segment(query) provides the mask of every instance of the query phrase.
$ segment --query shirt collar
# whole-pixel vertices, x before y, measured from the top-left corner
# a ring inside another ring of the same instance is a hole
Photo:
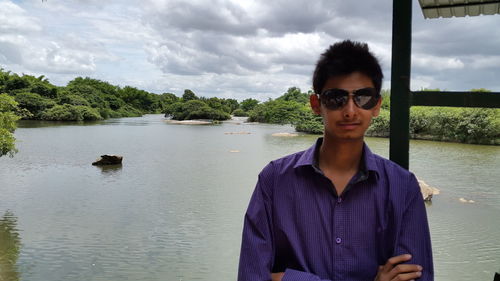
[[[309,149],[305,150],[294,166],[294,168],[305,166],[311,166],[319,169],[319,165],[317,160],[319,155],[319,150],[323,141],[323,137],[318,138],[314,145],[312,145]],[[361,170],[366,174],[370,173],[370,172],[375,174],[378,179],[378,177],[380,172],[374,155],[365,143],[363,143],[363,148],[362,161],[360,164]]]

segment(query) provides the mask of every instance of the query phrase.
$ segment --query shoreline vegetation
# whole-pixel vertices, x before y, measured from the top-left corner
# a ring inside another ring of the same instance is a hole
[[[248,122],[254,122],[278,124],[291,124],[297,132],[312,134],[323,134],[322,118],[313,114],[309,105],[309,97],[312,91],[302,92],[298,87],[291,87],[280,97],[262,102],[251,98],[240,101],[215,97],[209,98],[198,96],[187,88],[180,98],[172,93],[155,94],[129,86],[121,87],[97,79],[77,77],[64,86],[54,86],[43,76],[19,75],[0,68],[0,92],[2,104],[0,108],[0,128],[1,132],[0,147],[3,155],[15,151],[13,134],[16,120],[79,121],[92,121],[110,118],[137,117],[150,113],[163,114],[170,119],[169,123],[180,124],[205,123],[215,123],[231,119],[231,116],[248,117]],[[423,107],[415,106],[410,109],[410,138],[420,139],[478,144],[500,145],[500,109],[432,107]],[[366,136],[381,137],[389,137],[390,90],[382,90],[383,101],[380,117],[374,118]],[[471,91],[489,91],[484,88]]]

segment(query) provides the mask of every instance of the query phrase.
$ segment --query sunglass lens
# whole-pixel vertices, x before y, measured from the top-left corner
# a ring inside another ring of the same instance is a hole
[[[362,108],[366,110],[373,108],[376,104],[378,100],[378,98],[376,92],[374,88],[364,88],[356,91],[354,95],[354,100],[358,107]]]
[[[324,105],[329,109],[334,110],[342,107],[347,103],[348,97],[348,92],[344,90],[340,89],[331,89],[326,91],[321,95],[321,99]]]

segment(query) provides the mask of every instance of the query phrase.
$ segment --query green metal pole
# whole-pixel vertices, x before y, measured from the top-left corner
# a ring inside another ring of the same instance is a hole
[[[391,78],[391,99],[390,122],[390,159],[406,169],[409,167],[409,119],[410,97],[410,76],[411,62],[412,0],[393,0],[393,24],[392,47]]]

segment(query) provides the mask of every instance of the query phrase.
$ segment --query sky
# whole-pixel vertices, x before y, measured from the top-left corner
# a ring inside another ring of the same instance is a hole
[[[296,86],[305,92],[311,89],[311,78],[316,61],[328,46],[344,39],[349,39],[368,43],[370,49],[380,60],[385,75],[383,88],[390,88],[392,13],[392,1],[368,0],[361,1],[327,0],[121,0],[0,0],[0,67],[20,74],[43,75],[53,84],[63,86],[77,76],[96,78],[120,86],[132,86],[158,94],[169,92],[180,96],[185,89],[192,89],[198,96],[243,99],[254,98],[262,101],[282,95],[289,87]],[[433,88],[454,91],[484,88],[500,92],[500,15],[457,18],[424,19],[417,0],[413,0],[413,20],[411,89]]]

